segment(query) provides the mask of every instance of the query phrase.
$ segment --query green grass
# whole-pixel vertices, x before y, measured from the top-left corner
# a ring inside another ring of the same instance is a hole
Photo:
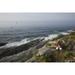
[[[37,62],[66,62],[71,61],[69,62],[75,61],[74,56],[75,58],[75,52],[69,51],[65,50],[67,51],[52,51],[51,53],[42,55],[41,56],[39,55],[40,56],[35,56]]]
[[[64,47],[62,51],[51,51],[50,53],[42,55],[43,56],[38,55],[40,56],[35,56],[36,61],[39,62],[75,62],[75,51],[71,49],[73,48],[71,47],[74,47],[75,45],[74,43],[75,39],[75,32],[72,33],[68,34],[70,35],[63,36],[59,36],[59,37],[52,40],[56,40],[55,41],[59,39],[62,41],[63,39],[65,42]],[[49,47],[50,47],[50,44],[47,43],[46,46]]]

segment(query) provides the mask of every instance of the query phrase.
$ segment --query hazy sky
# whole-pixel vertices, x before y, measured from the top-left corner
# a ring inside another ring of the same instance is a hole
[[[60,13],[62,14],[58,13],[59,14],[55,13],[54,14],[52,13],[35,13],[37,14],[33,13],[28,13],[30,14],[26,13],[0,13],[0,27],[9,27],[14,26],[12,27],[17,26],[39,26],[43,25],[41,26],[52,25],[69,25],[67,24],[72,25],[70,24],[75,25],[75,14],[73,13],[62,13],[64,14]]]

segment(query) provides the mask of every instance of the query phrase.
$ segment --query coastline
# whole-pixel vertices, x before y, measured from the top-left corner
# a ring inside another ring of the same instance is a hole
[[[52,41],[54,39],[59,38],[59,35],[63,35],[63,37],[71,34],[72,32],[60,32],[60,34],[54,34],[47,36],[49,37],[43,37],[35,38],[35,40],[29,41],[29,42],[24,44],[23,42],[22,44],[18,46],[4,47],[0,48],[0,61],[7,62],[15,62],[22,61],[20,62],[25,61],[30,61],[28,60],[33,61],[32,58],[33,60],[33,56],[41,54],[42,55],[50,53],[53,51],[57,51],[55,49],[47,48],[46,44],[50,41]],[[21,59],[23,56],[24,59],[23,60]],[[73,33],[74,32],[75,32],[74,30]],[[44,39],[46,38],[46,40]]]
[[[73,32],[73,30],[69,30],[65,32],[62,32],[51,34],[46,37],[45,36],[41,37],[37,37],[29,40],[29,38],[22,39],[21,41],[17,41],[16,43],[16,41],[14,42],[2,43],[1,42],[2,46],[1,44],[0,48],[7,48],[20,46],[24,44],[26,44],[37,39],[41,39],[39,40],[43,39],[44,41],[51,40],[58,37],[60,35],[67,35],[72,32]]]

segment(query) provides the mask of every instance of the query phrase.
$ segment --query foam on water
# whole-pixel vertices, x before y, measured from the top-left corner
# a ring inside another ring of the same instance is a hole
[[[46,36],[44,40],[46,41],[49,40],[53,40],[51,39],[58,37],[58,34],[52,34],[47,37]]]
[[[4,46],[0,47],[0,48],[4,48],[15,47],[20,46],[24,44],[29,43],[31,41],[39,39],[43,39],[43,37],[39,37],[32,39],[26,38],[18,42],[15,42],[9,43]]]
[[[60,34],[64,35],[68,35],[70,33],[68,32],[61,32]]]
[[[9,43],[4,46],[0,47],[0,48],[4,48],[15,47],[22,45],[34,40],[41,39],[39,40],[44,39],[44,41],[51,40],[57,37],[61,34],[64,35],[68,35],[70,33],[66,32],[61,32],[56,34],[51,34],[46,37],[39,37],[32,39],[26,38],[18,42],[15,42]]]
[[[5,48],[18,46],[25,44],[31,41],[27,39],[24,39],[18,42],[15,42],[9,43],[4,46],[0,47],[1,48]]]
[[[45,39],[45,41],[54,39],[55,38],[59,36],[60,35],[68,35],[70,33],[66,32],[60,32],[56,34],[52,34],[47,37],[45,37],[44,41]]]

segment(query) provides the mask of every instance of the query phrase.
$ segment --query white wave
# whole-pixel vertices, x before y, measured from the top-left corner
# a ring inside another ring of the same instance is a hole
[[[69,31],[66,31],[70,33],[75,31],[71,30],[68,30]]]
[[[70,33],[68,32],[60,32],[60,34],[64,35],[68,35]]]
[[[4,46],[0,47],[0,48],[4,48],[15,47],[28,43],[31,41],[39,39],[43,39],[43,37],[36,37],[38,38],[34,38],[32,39],[26,38],[18,42],[15,42],[9,43]]]
[[[41,39],[39,40],[44,39],[43,41],[51,40],[59,36],[60,34],[64,35],[68,35],[70,33],[66,32],[59,32],[61,33],[53,34],[52,34],[47,37],[39,37],[31,39],[27,38],[24,39],[18,42],[15,42],[9,43],[4,46],[0,47],[1,48],[6,48],[19,46],[27,43],[34,40]]]
[[[49,35],[47,38],[46,36],[44,40],[46,41],[47,40],[51,40],[57,37],[58,37],[59,34],[53,34]]]
[[[60,34],[63,35],[68,35],[70,33],[66,32],[59,32],[61,33],[53,34],[52,34],[47,37],[46,36],[44,40],[46,40],[44,41],[51,40],[58,37]]]
[[[5,48],[18,46],[25,44],[31,41],[27,39],[24,39],[18,42],[15,42],[9,43],[4,46],[0,47],[1,48]]]

